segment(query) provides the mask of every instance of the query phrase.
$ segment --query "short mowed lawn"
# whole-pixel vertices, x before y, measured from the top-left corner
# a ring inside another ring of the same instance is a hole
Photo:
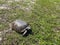
[[[2,21],[0,21],[0,30],[3,30],[9,28],[9,26],[8,26],[10,22],[12,22],[14,20],[19,19],[23,20],[27,22],[29,22],[29,23],[31,26],[33,34],[30,34],[26,37],[21,36],[23,35],[16,33],[18,32],[13,32],[10,34],[6,34],[6,36],[7,40],[3,41],[2,45],[13,45],[11,44],[16,45],[60,45],[60,0],[36,0],[33,6],[32,7],[31,11],[27,11],[17,8],[13,8],[9,10],[0,10],[0,16],[2,19]],[[16,2],[13,3],[9,6],[13,7],[17,5],[18,4],[23,6],[27,6],[27,2],[26,4],[23,4],[19,2],[16,3]],[[0,3],[3,4],[7,2],[1,1]],[[3,20],[4,18],[5,20],[6,21]]]

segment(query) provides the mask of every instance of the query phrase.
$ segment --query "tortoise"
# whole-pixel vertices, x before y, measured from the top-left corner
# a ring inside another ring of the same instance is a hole
[[[11,29],[16,31],[17,32],[22,33],[23,37],[27,32],[27,31],[31,29],[30,25],[26,22],[22,20],[16,20],[12,22],[11,25]]]

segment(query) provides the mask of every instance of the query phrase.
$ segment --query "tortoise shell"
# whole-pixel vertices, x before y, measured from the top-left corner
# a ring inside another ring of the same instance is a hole
[[[12,22],[12,30],[15,30],[21,32],[25,29],[26,29],[26,26],[27,28],[29,24],[27,22],[20,20],[16,20]]]

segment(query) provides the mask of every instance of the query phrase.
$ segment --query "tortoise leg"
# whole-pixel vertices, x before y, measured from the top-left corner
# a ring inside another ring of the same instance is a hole
[[[27,32],[27,30],[25,30],[23,34],[23,37]]]
[[[25,29],[20,32],[25,32],[26,29]]]

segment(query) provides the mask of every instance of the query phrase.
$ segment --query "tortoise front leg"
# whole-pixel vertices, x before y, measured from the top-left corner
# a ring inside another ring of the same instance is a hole
[[[26,29],[22,29],[24,30],[21,30],[21,32],[25,32]]]
[[[23,37],[27,32],[27,30],[25,30],[23,34]]]

